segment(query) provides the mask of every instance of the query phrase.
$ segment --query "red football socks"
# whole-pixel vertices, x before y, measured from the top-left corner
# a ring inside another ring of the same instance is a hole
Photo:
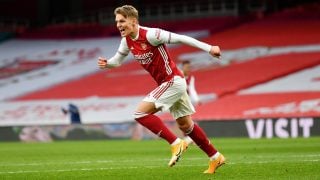
[[[213,156],[217,151],[213,146],[210,141],[207,137],[204,131],[196,124],[194,124],[194,126],[192,130],[188,134],[188,135],[208,156],[209,157]]]
[[[135,120],[155,134],[164,139],[170,144],[172,144],[177,138],[165,125],[160,118],[152,114],[150,114],[143,117],[138,118]]]

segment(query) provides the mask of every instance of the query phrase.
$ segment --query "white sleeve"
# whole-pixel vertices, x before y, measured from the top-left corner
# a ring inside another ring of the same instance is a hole
[[[189,95],[193,103],[198,104],[200,100],[197,92],[195,88],[195,80],[194,76],[191,76],[190,83],[188,87],[188,89]]]
[[[167,43],[168,44],[174,44],[181,43],[189,45],[203,50],[203,51],[210,52],[211,47],[212,46],[208,44],[197,40],[191,37],[174,33],[160,29],[154,28],[149,28],[146,35],[148,40],[153,46],[157,46],[161,44]]]
[[[124,39],[123,37],[119,46],[118,50],[115,55],[111,58],[107,60],[107,68],[112,68],[120,66],[125,59],[126,57],[129,53],[129,49],[127,45],[125,37]]]

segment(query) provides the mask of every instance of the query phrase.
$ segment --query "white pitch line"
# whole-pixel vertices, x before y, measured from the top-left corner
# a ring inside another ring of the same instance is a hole
[[[101,168],[88,168],[70,169],[66,169],[50,170],[42,170],[44,171],[36,170],[30,170],[22,171],[24,170],[18,171],[12,171],[4,172],[0,172],[0,174],[13,174],[30,173],[42,173],[59,172],[63,172],[80,171],[86,171],[103,170],[111,170],[132,169],[138,168],[138,165],[137,167],[131,166],[133,167],[127,167],[125,168],[121,167],[117,168],[113,167]]]
[[[3,166],[34,166],[53,165],[59,165],[78,164],[89,164],[102,163],[100,164],[107,163],[123,163],[138,162],[136,161],[143,162],[150,162],[150,159],[125,159],[121,160],[117,159],[118,160],[105,160],[87,161],[83,161],[65,162],[47,162],[23,163],[0,163],[0,167]],[[208,158],[199,158],[195,157],[193,158],[186,158],[187,161],[202,160],[208,160]],[[152,161],[160,162],[163,161],[167,161],[170,159],[168,158],[160,158],[156,159],[152,159]]]
[[[290,158],[299,158],[314,157],[320,157],[320,154],[293,154],[291,155],[285,155],[286,159],[287,157]],[[267,158],[274,157],[278,157],[280,156],[268,155],[257,155],[259,156],[254,156],[254,158]]]
[[[14,174],[33,173],[42,173],[59,172],[63,172],[82,171],[91,171],[114,170],[130,169],[145,168],[153,169],[158,168],[163,168],[167,166],[159,166],[153,165],[151,166],[132,166],[118,167],[114,167],[94,168],[78,168],[66,169],[46,170],[30,170],[10,171],[0,171],[0,174]],[[251,161],[241,162],[227,162],[227,165],[246,164],[261,164],[276,163],[305,162],[320,162],[320,159],[311,159],[313,160],[287,161],[258,161],[249,162]],[[192,165],[179,165],[179,167],[194,167],[205,166],[207,165],[201,164],[194,164]]]
[[[0,167],[3,166],[34,166],[53,165],[66,165],[71,164],[69,165],[76,164],[97,164],[118,163],[123,163],[138,162],[136,161],[143,162],[150,162],[150,159],[138,159],[140,160],[134,159],[125,159],[121,160],[117,159],[119,160],[106,160],[88,161],[84,161],[64,162],[44,162],[24,163],[0,163]],[[320,154],[300,154],[296,155],[292,154],[294,155],[288,155],[284,156],[287,157],[284,159],[291,158],[301,158],[316,157],[320,157]],[[279,156],[269,155],[258,155],[260,156],[255,156],[252,158],[266,158],[264,159],[273,158],[271,157],[279,158]],[[200,158],[194,157],[192,158],[187,158],[183,161],[205,160],[207,160],[207,158]],[[163,158],[159,158],[157,159],[152,159],[152,161],[160,162],[169,160],[170,159]],[[236,159],[239,160],[239,158]],[[251,157],[246,157],[249,158]]]
[[[143,162],[150,162],[150,159],[138,159],[140,160],[134,159],[129,159],[125,160],[106,160],[88,161],[84,161],[66,162],[51,162],[27,163],[5,163],[1,164],[0,162],[0,166],[35,166],[52,165],[58,165],[76,164],[87,164],[102,163],[100,164],[107,163],[119,163],[138,162],[136,161]],[[161,158],[157,159],[152,159],[152,161],[165,161],[170,159]],[[206,158],[187,158],[191,160],[197,160],[204,159]]]

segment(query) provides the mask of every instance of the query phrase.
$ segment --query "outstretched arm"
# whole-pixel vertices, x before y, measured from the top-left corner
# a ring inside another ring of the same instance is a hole
[[[127,45],[126,40],[125,38],[122,38],[120,45],[117,52],[116,53],[113,57],[107,60],[107,59],[103,57],[99,57],[98,60],[98,65],[100,69],[112,68],[120,66],[125,59],[128,54],[129,54],[129,50]]]
[[[221,54],[219,46],[213,46],[195,39],[191,37],[174,33],[160,29],[150,28],[150,30],[148,30],[147,35],[148,40],[152,45],[157,46],[161,44],[167,43],[170,44],[176,44],[181,43],[189,45],[203,50],[207,52],[211,55],[215,57],[220,58]]]

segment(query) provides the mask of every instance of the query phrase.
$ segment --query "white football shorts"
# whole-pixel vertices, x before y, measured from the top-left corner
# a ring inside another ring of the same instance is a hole
[[[170,110],[171,115],[176,119],[180,118],[181,117],[193,114],[195,111],[194,107],[191,102],[186,90],[187,88],[186,80],[183,78],[179,76],[173,76],[175,77],[171,80],[167,82],[162,83],[161,85],[156,88],[143,99],[143,101],[156,103],[155,104],[156,108],[162,110],[160,111],[165,111]]]

